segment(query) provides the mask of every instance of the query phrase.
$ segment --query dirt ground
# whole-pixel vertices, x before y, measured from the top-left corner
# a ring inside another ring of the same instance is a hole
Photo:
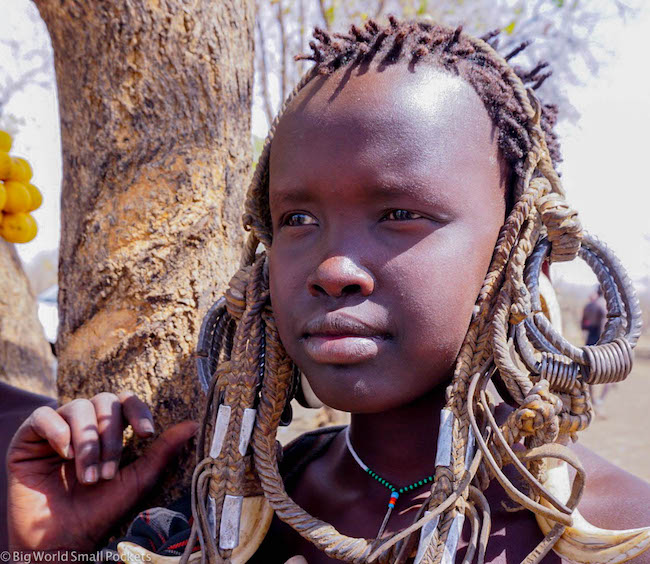
[[[580,442],[624,469],[650,482],[650,336],[647,336],[638,343],[634,368],[627,380],[613,387],[606,396],[603,405],[593,423],[581,436]]]
[[[636,358],[633,371],[625,381],[612,387],[608,392],[603,403],[590,427],[580,435],[580,442],[622,468],[650,482],[650,334],[641,338],[636,350]],[[294,403],[294,421],[289,427],[279,429],[279,440],[284,444],[296,436],[306,431],[320,426],[347,423],[348,416],[339,412],[307,409],[301,407]],[[579,339],[569,339],[577,343]]]

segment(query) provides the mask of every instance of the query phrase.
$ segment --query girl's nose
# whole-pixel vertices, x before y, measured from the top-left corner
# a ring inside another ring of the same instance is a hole
[[[369,272],[348,257],[342,256],[335,256],[328,258],[319,264],[318,268],[308,277],[307,281],[309,292],[314,296],[327,295],[333,297],[340,297],[344,295],[359,293],[364,296],[369,296],[374,291],[374,279]]]

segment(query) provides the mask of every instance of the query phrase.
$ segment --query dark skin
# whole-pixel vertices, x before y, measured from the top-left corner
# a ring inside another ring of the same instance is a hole
[[[505,214],[507,172],[499,156],[494,128],[479,98],[466,82],[421,65],[414,74],[402,64],[379,71],[372,67],[363,75],[343,71],[314,81],[301,92],[279,124],[271,152],[270,187],[273,239],[270,255],[270,278],[273,309],[284,346],[308,377],[316,394],[328,405],[352,412],[351,440],[363,461],[394,484],[404,485],[429,475],[434,467],[439,413],[458,353]],[[148,417],[141,405],[129,416],[121,399],[113,396],[53,411],[43,408],[20,428],[9,453],[12,546],[33,549],[63,546],[85,550],[134,500],[116,493],[115,478],[85,485],[83,478],[89,465],[119,457],[117,429],[129,420],[142,435],[141,419]],[[386,510],[388,490],[367,476],[350,456],[340,433],[321,456],[310,463],[288,491],[303,508],[348,535],[374,538]],[[650,486],[580,449],[589,479],[581,510],[595,525],[623,528],[650,524]],[[487,492],[493,512],[492,534],[486,562],[520,562],[542,538],[533,516],[529,512],[508,513],[500,507],[505,495],[495,483]],[[254,561],[275,564],[300,553],[312,564],[332,561],[276,518]],[[401,496],[388,527],[388,532],[408,527],[426,492],[424,487]],[[158,470],[194,430],[188,422],[168,431],[152,456]],[[137,461],[118,475],[129,484],[154,486],[156,473],[142,474],[151,465]],[[65,531],[49,509],[46,498],[56,501],[58,514],[66,512]],[[65,532],[79,529],[86,533],[74,547]],[[43,475],[49,490],[29,483],[33,474]],[[61,472],[70,478],[75,487],[66,490]],[[70,444],[74,461],[63,460]],[[48,534],[33,535],[36,524]],[[507,414],[505,405],[499,408],[500,419]],[[611,509],[624,506],[621,515]],[[94,516],[91,507],[103,507]],[[81,516],[74,506],[86,508]],[[635,562],[650,562],[644,555]],[[554,555],[544,561],[560,561]]]
[[[401,65],[351,78],[332,102],[339,81],[336,76],[309,84],[281,120],[273,142],[270,165],[270,200],[274,238],[270,253],[270,289],[278,329],[285,348],[307,376],[316,395],[326,404],[352,413],[351,440],[362,461],[393,484],[407,485],[431,474],[434,464],[439,413],[444,404],[444,385],[450,379],[505,213],[505,178],[491,121],[472,88],[462,81],[425,67],[412,75]],[[355,465],[340,436],[296,490],[297,501],[352,536],[375,537],[386,508],[387,490],[371,480]],[[390,522],[390,529],[405,527],[414,518],[405,495]],[[319,503],[321,484],[337,484],[334,508]],[[309,551],[309,561],[325,561],[323,555]],[[321,471],[331,478],[320,482]]]

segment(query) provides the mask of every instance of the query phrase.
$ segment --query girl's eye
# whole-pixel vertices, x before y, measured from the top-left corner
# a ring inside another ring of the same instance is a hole
[[[312,216],[306,213],[293,213],[286,215],[282,222],[282,226],[294,226],[313,225],[317,223],[316,219]]]
[[[401,209],[395,209],[397,210],[392,210],[385,215],[382,219],[385,220],[401,221],[408,220],[422,219],[425,216],[407,210]]]

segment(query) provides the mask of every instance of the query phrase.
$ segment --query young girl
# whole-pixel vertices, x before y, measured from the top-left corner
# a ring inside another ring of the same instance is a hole
[[[457,29],[390,18],[385,28],[371,21],[343,36],[316,30],[311,58],[316,63],[286,102],[271,131],[249,192],[244,224],[251,233],[241,270],[233,278],[216,326],[215,357],[219,362],[209,394],[190,502],[142,513],[127,535],[152,552],[170,555],[200,551],[211,562],[279,562],[301,554],[308,562],[472,562],[559,562],[552,548],[569,560],[650,562],[642,554],[650,541],[645,529],[614,535],[583,527],[575,507],[600,527],[630,528],[650,524],[650,486],[581,448],[565,447],[592,419],[587,385],[624,379],[631,368],[631,350],[640,332],[638,306],[625,273],[604,246],[583,233],[553,169],[560,155],[553,131],[554,108],[540,104],[533,91],[544,79],[543,64],[527,73],[507,63],[521,48],[502,59],[490,45],[495,35],[477,40]],[[197,426],[185,422],[165,432],[147,457],[117,471],[123,418],[141,435],[154,432],[146,408],[134,397],[107,394],[36,412],[17,433],[10,454],[10,532],[14,549],[94,551],[112,525],[147,487]],[[580,255],[594,270],[604,288],[610,316],[599,345],[579,349],[564,341],[543,316],[537,280],[542,262],[568,260]],[[275,432],[302,375],[322,403],[351,413],[351,426],[310,433],[278,454]],[[575,470],[563,496],[546,487],[567,462]],[[276,513],[267,533],[269,505]]]

